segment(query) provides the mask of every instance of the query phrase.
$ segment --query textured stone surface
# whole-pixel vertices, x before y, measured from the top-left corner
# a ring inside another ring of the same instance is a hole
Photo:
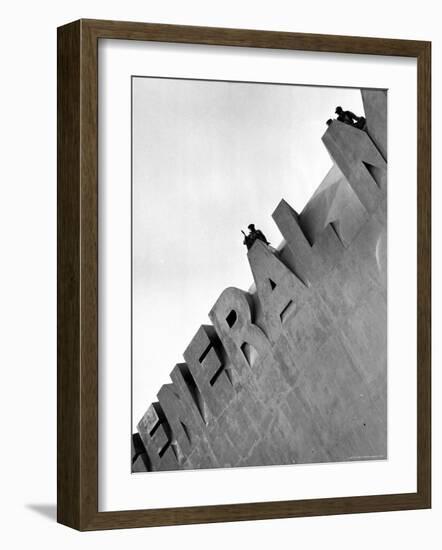
[[[386,162],[366,132],[337,121],[333,121],[324,135],[322,139],[333,160],[343,174],[364,207],[370,213],[375,211],[386,189]]]
[[[363,103],[367,121],[367,132],[385,160],[387,160],[387,140],[388,136],[387,129],[387,116],[385,116],[387,112],[387,90],[374,90],[366,89],[361,91]]]
[[[300,215],[300,224],[305,234],[310,242],[315,242],[328,225],[332,225],[344,246],[348,247],[368,217],[368,213],[338,167],[334,165],[314,194]]]
[[[138,433],[133,436],[132,471],[187,469],[339,461],[387,458],[387,315],[386,92],[371,90],[363,95],[368,131],[364,132],[335,121],[327,128],[323,141],[335,164],[300,215],[283,199],[272,215],[285,240],[276,251],[257,241],[247,254],[257,291],[252,293],[231,287],[223,291],[209,313],[213,326],[201,325],[184,353],[185,362],[175,366],[171,374],[172,383],[163,385],[158,394],[158,403],[152,404],[138,424]]]

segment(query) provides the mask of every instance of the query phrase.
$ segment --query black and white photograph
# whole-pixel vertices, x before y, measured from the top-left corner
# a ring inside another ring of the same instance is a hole
[[[350,0],[295,2],[171,0],[152,2],[84,0],[58,2],[22,0],[3,4],[2,173],[1,365],[4,371],[2,399],[2,532],[5,549],[119,550],[141,548],[190,550],[268,550],[280,545],[331,550],[409,550],[437,548],[442,520],[442,484],[437,466],[442,462],[442,402],[437,391],[442,379],[442,334],[442,218],[441,151],[442,41],[438,4],[428,0],[400,5],[373,0],[359,14]]]
[[[132,75],[132,473],[379,460],[388,459],[387,401],[387,90],[300,85],[279,83],[223,81]]]

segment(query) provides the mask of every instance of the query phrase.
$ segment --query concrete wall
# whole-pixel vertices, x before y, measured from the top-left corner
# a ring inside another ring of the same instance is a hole
[[[163,385],[158,393],[158,402],[151,404],[137,426],[139,432],[132,437],[132,471],[187,469],[337,461],[387,458],[387,188],[386,91],[371,91],[362,93],[368,123],[366,132],[335,121],[329,126],[322,139],[334,163],[333,167],[300,215],[283,199],[272,215],[285,240],[276,251],[257,241],[247,253],[257,292],[251,293],[232,287],[224,290],[208,314],[214,326],[202,325],[183,354],[185,362],[175,366],[171,373],[171,383]]]

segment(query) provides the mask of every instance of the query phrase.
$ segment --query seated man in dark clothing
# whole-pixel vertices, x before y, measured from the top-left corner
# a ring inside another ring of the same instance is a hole
[[[245,244],[248,250],[250,249],[256,240],[260,240],[264,242],[264,243],[268,245],[270,244],[261,230],[257,229],[256,229],[254,224],[249,224],[248,229],[249,229],[249,233],[247,236],[243,231],[244,237],[243,244]]]
[[[344,111],[339,105],[334,112],[338,115],[337,120],[344,123],[355,127],[359,129],[364,129],[365,123],[365,118],[361,116],[361,117],[356,116],[355,114],[350,111]]]

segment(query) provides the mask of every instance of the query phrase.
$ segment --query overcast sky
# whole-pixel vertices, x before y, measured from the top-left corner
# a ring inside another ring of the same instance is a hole
[[[337,104],[358,114],[364,114],[359,90],[287,85],[166,79],[137,77],[133,79],[133,423],[134,427],[164,383],[170,383],[168,375],[176,363],[183,362],[182,353],[201,324],[209,323],[208,313],[223,289],[231,285],[248,290],[253,281],[240,231],[252,223],[263,230],[272,245],[277,246],[282,238],[270,215],[284,197],[299,213],[333,164],[321,141],[327,119],[333,117]]]

